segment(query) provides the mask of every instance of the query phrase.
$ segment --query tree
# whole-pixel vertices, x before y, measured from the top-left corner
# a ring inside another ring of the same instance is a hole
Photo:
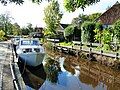
[[[22,32],[21,31],[20,26],[16,23],[14,23],[13,26],[12,30],[13,28],[13,35],[21,35]]]
[[[28,23],[27,28],[29,31],[29,33],[32,33],[34,30],[33,25],[30,23]]]
[[[8,15],[10,14],[1,14],[0,17],[0,21],[2,28],[2,29],[5,33],[5,37],[9,32],[11,32],[9,28],[11,28],[11,19],[14,19]]]
[[[29,35],[29,33],[30,33],[28,28],[24,27],[22,29],[21,27],[22,35]]]
[[[91,5],[100,1],[101,0],[64,0],[64,7],[65,7],[67,11],[74,11],[78,8],[82,8],[84,11],[84,8],[87,8],[85,7]],[[6,5],[11,2],[15,3],[21,5],[19,4],[23,4],[24,0],[0,0],[1,3],[5,5]],[[32,2],[37,3],[41,3],[43,1],[48,1],[49,2],[53,0],[31,0]]]
[[[94,38],[95,32],[94,34],[95,27],[95,23],[87,21],[85,21],[81,26],[82,33],[81,37],[82,35],[81,39],[84,40],[81,42],[94,42]]]
[[[76,9],[80,7],[81,8],[84,10],[85,7],[91,5],[100,1],[101,0],[64,0],[64,4],[65,8],[69,11],[75,11]]]
[[[94,13],[88,16],[90,21],[94,21],[102,14],[100,13]]]
[[[53,35],[57,34],[57,31],[56,30],[60,23],[60,21],[62,17],[62,16],[59,9],[59,5],[57,1],[54,0],[50,2],[49,5],[45,8],[44,13],[45,15],[44,20],[46,24],[45,34],[46,32],[46,34],[50,34]],[[48,32],[49,32],[50,33],[48,33]]]

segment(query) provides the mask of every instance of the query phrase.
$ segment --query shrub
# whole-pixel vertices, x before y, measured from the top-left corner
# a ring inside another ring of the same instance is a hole
[[[0,31],[0,41],[4,40],[5,39],[4,34],[5,36],[5,32],[1,30]]]
[[[106,51],[110,50],[110,45],[106,44],[104,44],[102,48],[102,49]]]
[[[74,26],[71,25],[66,28],[65,27],[64,36],[68,41],[71,41],[73,37],[74,31]]]
[[[94,36],[95,34],[93,30],[95,30],[95,23],[86,21],[86,22],[83,23],[81,27],[82,33],[82,37],[80,38],[84,41],[82,42],[94,42]]]

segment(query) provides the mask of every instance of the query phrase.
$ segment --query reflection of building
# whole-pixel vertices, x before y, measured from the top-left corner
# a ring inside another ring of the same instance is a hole
[[[119,18],[120,20],[120,3],[118,2],[117,1],[114,5],[101,15],[101,16],[96,20],[100,22],[106,26],[111,25],[117,21]]]
[[[80,67],[80,74],[79,78],[80,76],[80,80],[83,84],[84,83],[88,85],[92,85],[93,88],[96,88],[96,90],[98,89],[100,85],[103,85],[103,89],[105,86],[107,89],[108,90],[119,90],[120,86],[120,76],[119,78],[120,72],[117,72],[109,68],[100,66],[93,64],[89,64],[84,62],[84,64],[83,66],[81,62]]]
[[[93,89],[98,90],[120,90],[120,71],[116,71],[108,67],[100,65],[100,64],[93,62],[89,62],[85,60],[81,60],[80,58],[76,59],[78,58],[74,59],[76,58],[72,57],[69,56],[65,58],[65,64],[64,62],[65,68],[65,69],[72,73],[73,74],[74,74],[74,70],[73,70],[74,68],[73,67],[77,65],[79,65],[80,69],[80,73],[79,78],[81,83],[82,89],[83,90],[95,90]]]

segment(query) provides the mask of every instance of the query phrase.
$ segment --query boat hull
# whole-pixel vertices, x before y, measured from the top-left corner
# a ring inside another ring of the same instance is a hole
[[[31,52],[33,53],[22,53],[18,55],[20,57],[18,58],[22,58],[20,60],[30,66],[36,66],[40,65],[43,61],[45,57],[45,53],[35,53]]]

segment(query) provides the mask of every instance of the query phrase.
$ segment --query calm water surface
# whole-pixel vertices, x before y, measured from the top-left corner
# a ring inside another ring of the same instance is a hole
[[[62,67],[63,71],[69,73],[73,78],[73,76],[77,78],[78,81],[79,79],[78,83],[75,82],[71,80],[68,81],[72,84],[69,85],[74,85],[75,83],[78,84],[79,82],[80,90],[120,90],[120,71],[114,70],[110,68],[103,65],[99,64],[96,62],[91,62],[87,60],[83,60],[78,57],[73,56],[69,55],[56,52],[48,52],[48,55],[53,58],[58,60],[62,65],[62,62],[64,67]],[[30,90],[32,90],[29,88],[39,89],[43,83],[44,83],[46,78],[45,76],[44,67],[42,66],[41,72],[40,70],[35,71],[35,69],[32,69],[31,73],[37,72],[37,73],[37,77],[36,74],[32,75],[29,74],[28,76],[27,72],[28,73],[30,72],[26,71],[24,76],[26,76],[26,75],[27,74],[27,77],[28,78],[29,78],[28,82],[30,83],[26,84],[27,85],[27,89]],[[65,78],[61,80],[64,82],[65,80]],[[75,89],[73,90],[79,90],[77,89],[73,88]],[[39,73],[41,73],[42,73],[41,76]],[[64,64],[63,62],[64,60]],[[40,72],[38,73],[38,71]]]

